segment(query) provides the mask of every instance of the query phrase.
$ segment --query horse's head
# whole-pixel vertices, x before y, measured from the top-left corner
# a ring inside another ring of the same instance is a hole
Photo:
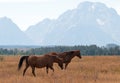
[[[74,50],[76,51],[71,51],[69,52],[70,54],[71,55],[79,57],[81,59],[82,58],[81,55],[80,50]]]

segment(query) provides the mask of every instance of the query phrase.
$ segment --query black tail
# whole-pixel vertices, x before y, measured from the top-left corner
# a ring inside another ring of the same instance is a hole
[[[20,59],[18,66],[18,69],[19,71],[22,66],[24,60],[26,59],[26,63],[27,65],[27,60],[29,56],[22,56]]]

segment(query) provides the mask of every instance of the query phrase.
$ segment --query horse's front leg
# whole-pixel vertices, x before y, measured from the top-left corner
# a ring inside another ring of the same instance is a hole
[[[46,72],[48,75],[48,66],[46,66]]]
[[[70,62],[66,63],[65,64],[65,69],[66,69],[69,63]]]
[[[53,66],[50,66],[50,69],[53,70],[54,73],[54,69]]]
[[[62,64],[58,64],[61,69],[63,70],[63,62]]]
[[[35,72],[35,67],[32,67],[32,72],[35,77],[36,77]]]

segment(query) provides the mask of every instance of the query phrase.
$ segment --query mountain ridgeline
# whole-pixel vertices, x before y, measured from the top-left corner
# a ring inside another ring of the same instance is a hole
[[[30,26],[25,32],[20,31],[19,29],[10,19],[6,18],[0,18],[0,45],[18,44],[19,45],[23,44],[24,45],[41,45],[45,46],[50,45],[89,45],[93,44],[100,45],[105,45],[109,43],[111,43],[120,44],[120,33],[119,35],[120,27],[120,17],[117,13],[113,8],[108,8],[105,4],[97,2],[82,2],[84,3],[80,3],[75,9],[69,10],[65,12],[56,19],[53,20],[49,19],[45,19],[41,22],[40,22],[35,25]]]

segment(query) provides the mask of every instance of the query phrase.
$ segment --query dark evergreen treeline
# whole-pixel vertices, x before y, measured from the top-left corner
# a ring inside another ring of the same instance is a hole
[[[112,47],[106,48],[108,47],[99,47],[95,45],[91,45],[89,46],[59,46],[47,47],[33,48],[23,48],[25,49],[17,48],[12,49],[14,48],[11,49],[9,48],[10,49],[4,48],[0,48],[0,55],[25,55],[34,54],[39,55],[44,54],[50,52],[61,52],[73,50],[80,50],[82,55],[120,55],[120,47],[118,46]]]

